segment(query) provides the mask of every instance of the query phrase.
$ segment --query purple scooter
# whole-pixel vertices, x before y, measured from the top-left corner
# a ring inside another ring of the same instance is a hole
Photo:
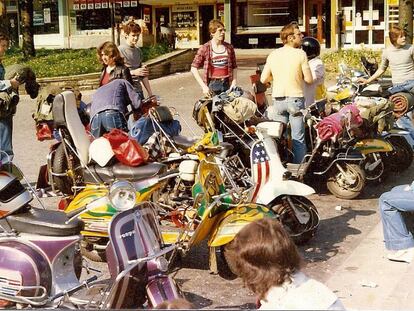
[[[79,278],[82,266],[79,249],[80,235],[83,225],[77,218],[77,214],[85,212],[85,207],[69,215],[62,212],[35,208],[28,205],[33,197],[14,175],[0,168],[0,234],[0,307],[16,308],[27,307],[56,307],[113,309],[130,308],[155,307],[163,301],[179,298],[179,293],[174,281],[167,274],[168,263],[163,256],[175,247],[164,248],[153,206],[149,203],[142,203],[135,206],[135,189],[126,182],[122,181],[115,182],[109,192],[110,199],[119,212],[112,220],[109,227],[110,243],[107,249],[108,266],[110,274],[108,279],[100,280],[97,276],[93,276],[80,283]]]

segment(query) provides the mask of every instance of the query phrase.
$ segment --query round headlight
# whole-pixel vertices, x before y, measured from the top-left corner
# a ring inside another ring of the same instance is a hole
[[[136,191],[132,184],[126,181],[116,181],[111,187],[109,193],[109,199],[114,208],[121,211],[130,209],[135,206],[136,196]]]

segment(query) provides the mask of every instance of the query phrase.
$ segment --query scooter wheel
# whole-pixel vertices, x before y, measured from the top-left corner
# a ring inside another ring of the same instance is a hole
[[[318,228],[320,219],[319,214],[314,204],[307,198],[300,196],[286,196],[279,200],[271,207],[274,213],[278,215],[279,220],[287,231],[295,243],[299,245],[308,242],[315,235]]]
[[[336,165],[341,165],[341,170],[335,165],[330,169],[326,185],[329,191],[336,197],[342,199],[353,199],[360,195],[364,188],[366,182],[365,173],[361,167],[357,164],[349,163],[342,163]]]
[[[61,143],[56,149],[52,161],[52,169],[54,173],[61,174],[67,173],[69,168],[68,164],[68,160],[66,156],[63,143]],[[56,188],[66,195],[70,195],[74,194],[72,189],[73,183],[73,179],[68,176],[53,176],[53,180],[56,186]],[[75,166],[75,163],[72,165]]]

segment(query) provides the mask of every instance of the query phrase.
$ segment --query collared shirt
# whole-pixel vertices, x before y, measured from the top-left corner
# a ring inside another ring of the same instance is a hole
[[[3,65],[3,64],[0,63],[0,91],[4,91],[11,87],[11,85],[10,80],[4,80],[5,73],[5,69]]]
[[[211,40],[200,47],[197,52],[192,63],[191,67],[199,68],[203,67],[204,72],[203,75],[203,81],[208,85],[210,80],[210,76],[212,65],[211,59],[212,57],[212,53]],[[228,66],[229,82],[231,83],[233,80],[233,69],[237,68],[235,52],[231,44],[226,42],[222,42],[227,51],[228,57]]]
[[[107,110],[117,110],[125,114],[127,111],[127,106],[130,105],[132,106],[134,110],[139,109],[141,105],[141,100],[139,95],[134,89],[131,83],[123,79],[116,79],[98,88],[96,92],[92,95],[91,110],[90,115],[91,119],[98,113]]]

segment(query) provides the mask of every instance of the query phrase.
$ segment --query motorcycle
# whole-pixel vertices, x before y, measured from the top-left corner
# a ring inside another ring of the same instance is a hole
[[[100,309],[141,308],[145,305],[154,307],[164,301],[180,297],[174,281],[166,274],[167,270],[164,255],[172,251],[173,247],[164,247],[152,207],[148,202],[135,206],[135,190],[124,182],[115,182],[111,188],[110,194],[118,213],[112,220],[109,227],[110,241],[108,249],[108,266],[111,277],[103,281],[94,275],[81,282],[79,278],[82,265],[79,249],[83,224],[77,218],[81,210],[71,214],[66,214],[62,212],[31,207],[29,203],[33,198],[14,175],[2,170],[0,174],[0,226],[2,230],[0,234],[0,274],[2,278],[0,285],[0,302],[3,307],[30,308],[36,307],[47,308],[96,308]]]

